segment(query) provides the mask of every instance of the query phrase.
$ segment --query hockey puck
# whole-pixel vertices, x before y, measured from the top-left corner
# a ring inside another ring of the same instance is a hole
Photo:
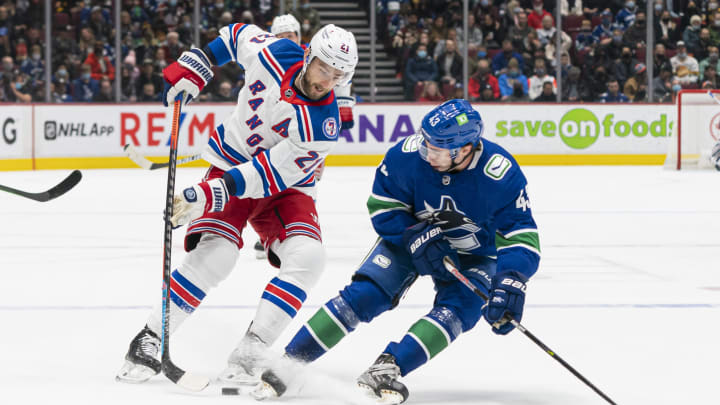
[[[239,388],[233,387],[222,387],[221,391],[222,395],[240,395],[240,393]]]

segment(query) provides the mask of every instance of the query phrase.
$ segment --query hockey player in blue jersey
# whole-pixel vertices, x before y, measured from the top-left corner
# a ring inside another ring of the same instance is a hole
[[[483,316],[496,334],[507,335],[514,327],[507,319],[521,320],[525,298],[526,282],[537,270],[540,257],[538,231],[530,209],[525,178],[517,163],[509,153],[495,143],[482,139],[483,123],[479,113],[465,100],[450,100],[432,110],[423,118],[420,133],[401,141],[390,149],[376,171],[372,192],[367,203],[372,223],[379,238],[347,286],[318,310],[297,333],[285,348],[286,356],[304,363],[312,362],[328,351],[362,322],[369,322],[380,314],[396,307],[405,292],[419,276],[431,276],[435,285],[436,294],[432,309],[414,324],[400,341],[389,343],[377,360],[357,380],[358,384],[384,403],[400,403],[408,398],[408,390],[398,379],[424,364],[444,349],[462,333],[472,329]],[[254,395],[260,399],[282,395],[296,373],[290,373],[287,368],[277,367],[266,370]],[[443,268],[442,261],[447,255],[466,277],[490,298],[487,304]]]

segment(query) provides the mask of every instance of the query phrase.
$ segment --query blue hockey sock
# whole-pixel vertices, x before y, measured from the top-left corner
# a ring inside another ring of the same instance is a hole
[[[342,296],[337,296],[329,301],[314,314],[292,339],[285,349],[286,353],[293,358],[306,362],[312,362],[336,345],[341,339],[354,330],[359,322],[358,317]]]
[[[443,350],[462,332],[461,320],[451,309],[444,307],[436,307],[427,315],[417,321],[399,343],[391,342],[386,348],[384,352],[394,356],[403,376],[424,364]]]

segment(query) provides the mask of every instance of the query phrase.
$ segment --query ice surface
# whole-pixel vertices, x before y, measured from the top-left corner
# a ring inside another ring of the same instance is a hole
[[[529,284],[524,325],[619,404],[718,404],[717,372],[720,361],[720,173],[707,171],[673,172],[656,167],[526,167],[534,213],[539,226],[543,255],[540,270]],[[161,297],[163,216],[166,172],[135,170],[85,170],[82,182],[67,194],[51,202],[39,203],[1,192],[0,196],[0,404],[143,404],[256,403],[250,396],[222,397],[217,382],[200,394],[185,392],[161,376],[144,385],[125,385],[114,381],[130,340],[142,326],[152,304]],[[404,379],[410,390],[409,404],[599,405],[605,402],[519,332],[503,337],[493,335],[483,320],[436,358]],[[204,301],[203,305],[172,338],[172,357],[179,366],[213,377],[223,369],[226,357],[248,326],[261,291],[275,272],[246,246],[233,274]],[[319,213],[329,257],[325,274],[294,321],[274,347],[279,352],[300,324],[344,285],[375,239],[365,207],[374,168],[328,167],[320,186]],[[354,378],[369,366],[389,341],[401,338],[409,326],[431,308],[433,292],[428,280],[419,280],[397,309],[381,316],[369,325],[363,325],[305,372],[305,389],[281,401],[290,404],[364,403],[354,390]],[[32,191],[45,190],[67,175],[66,171],[0,172],[0,183]],[[179,169],[178,189],[197,181],[204,172],[200,169]],[[173,263],[182,260],[182,231],[175,231]],[[246,230],[245,239],[251,248],[256,235]]]

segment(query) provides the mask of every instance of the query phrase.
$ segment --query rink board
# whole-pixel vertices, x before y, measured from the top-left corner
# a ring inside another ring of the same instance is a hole
[[[476,104],[485,124],[483,136],[505,147],[524,165],[662,165],[675,119],[675,111],[672,105],[651,104],[647,105],[597,104],[569,105],[546,104]],[[0,170],[95,168],[131,168],[136,166],[124,154],[123,145],[130,143],[143,155],[158,162],[167,160],[171,111],[161,106],[144,104],[68,104],[62,105],[37,104],[28,106],[4,105],[0,111]],[[326,161],[329,166],[361,166],[378,165],[388,147],[418,131],[422,118],[434,105],[418,103],[394,103],[390,104],[358,104],[355,108],[355,127],[339,133],[338,144]],[[236,107],[232,104],[190,104],[182,115],[180,127],[179,156],[199,154],[207,142],[209,135]],[[199,160],[188,166],[202,166],[207,164]]]

